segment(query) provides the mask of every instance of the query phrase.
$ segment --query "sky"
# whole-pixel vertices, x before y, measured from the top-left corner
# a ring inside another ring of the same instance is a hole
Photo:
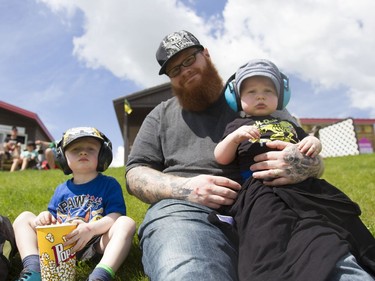
[[[167,77],[158,75],[159,67],[155,58],[155,53],[163,37],[172,32],[184,29],[192,32],[209,51],[214,63],[225,81],[241,65],[254,58],[264,58],[272,61],[289,77],[292,95],[287,108],[295,116],[301,118],[375,118],[375,57],[373,53],[375,46],[375,19],[373,15],[375,0],[284,0],[136,0],[0,0],[0,100],[36,113],[55,139],[59,139],[68,128],[82,126],[93,126],[102,131],[113,143],[114,158],[113,166],[123,166],[123,142],[113,105],[113,100],[169,81]]]

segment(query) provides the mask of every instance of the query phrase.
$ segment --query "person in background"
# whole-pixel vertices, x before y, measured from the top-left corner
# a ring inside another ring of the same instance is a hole
[[[18,130],[16,126],[13,126],[11,132],[10,136],[7,136],[4,141],[3,147],[5,155],[6,155],[7,159],[19,158],[20,156],[21,150],[21,146],[24,142],[24,139],[20,136],[18,136]]]
[[[239,68],[235,76],[235,93],[239,98],[245,117],[236,119],[228,124],[222,140],[216,147],[214,152],[216,160],[224,166],[234,162],[238,163],[244,182],[235,203],[231,209],[225,213],[233,217],[239,240],[239,280],[280,280],[311,280],[315,281],[332,280],[374,280],[366,270],[375,274],[375,239],[360,219],[360,207],[342,192],[322,179],[309,178],[299,183],[276,187],[266,186],[261,180],[253,179],[249,173],[248,167],[254,164],[253,160],[256,155],[269,151],[264,143],[277,140],[294,143],[302,153],[310,157],[315,157],[320,153],[322,146],[318,138],[309,135],[301,128],[286,120],[272,117],[286,91],[283,76],[275,64],[268,60],[257,59],[250,61]],[[209,220],[220,226],[220,214],[215,217],[210,214]]]
[[[223,281],[237,281],[237,242],[219,228],[208,221],[208,216],[213,209],[233,204],[241,187],[239,170],[236,165],[230,165],[225,169],[215,161],[213,150],[220,140],[227,124],[239,115],[226,102],[223,89],[223,82],[212,61],[209,52],[191,32],[182,30],[168,35],[163,39],[156,53],[157,61],[161,67],[159,73],[169,76],[174,97],[156,106],[145,119],[138,133],[131,150],[126,167],[127,190],[144,202],[151,204],[139,229],[140,245],[143,252],[142,259],[145,272],[153,281],[186,280]],[[256,157],[257,163],[250,167],[255,178],[268,179],[263,182],[273,186],[299,182],[311,176],[317,176],[322,172],[323,166],[320,157],[310,158],[300,153],[296,145],[280,141],[276,141],[266,145],[279,151],[267,152]],[[284,117],[291,116],[285,110],[276,114]]]
[[[58,141],[47,142],[47,141],[38,140],[37,139],[36,144],[41,146],[41,148],[44,152],[44,156],[45,160],[42,161],[42,169],[47,169],[45,170],[52,169],[58,169],[59,167],[57,162],[56,161],[57,152],[56,151]]]
[[[28,168],[34,168],[37,166],[38,160],[38,152],[36,149],[36,145],[34,141],[31,140],[27,142],[26,149],[22,151],[20,157],[14,158],[13,157],[13,161],[10,172],[13,172],[17,170],[19,166],[20,164],[21,166],[21,171],[23,171],[27,169]]]
[[[36,226],[48,225],[59,223],[76,223],[78,227],[66,236],[66,245],[73,245],[71,252],[77,254],[77,259],[83,260],[97,258],[101,259],[87,280],[91,281],[107,281],[113,279],[117,270],[121,265],[129,253],[135,231],[135,222],[130,218],[126,216],[126,207],[121,187],[117,180],[101,173],[107,169],[112,160],[112,144],[106,136],[95,128],[87,127],[80,127],[67,130],[64,134],[62,140],[57,144],[58,160],[66,176],[72,172],[73,177],[58,186],[48,206],[48,210],[42,212],[37,216],[28,211],[21,213],[13,223],[17,246],[21,257],[24,268],[20,274],[19,281],[37,281],[41,280],[38,248],[37,243]]]

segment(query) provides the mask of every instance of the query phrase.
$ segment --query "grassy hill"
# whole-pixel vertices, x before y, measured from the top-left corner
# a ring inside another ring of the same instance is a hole
[[[70,177],[58,170],[48,171],[41,171],[27,170],[29,171],[11,173],[7,172],[0,172],[0,214],[7,216],[13,221],[22,211],[29,210],[37,214],[46,208],[56,186]],[[362,219],[374,236],[375,233],[375,154],[332,158],[325,159],[325,164],[326,168],[323,177],[328,181],[345,192],[349,197],[360,205],[362,210]],[[143,274],[141,262],[141,253],[138,247],[138,238],[136,234],[133,241],[133,247],[129,256],[121,268],[117,273],[117,280],[126,280],[139,281],[148,280]],[[148,206],[126,192],[124,174],[124,168],[110,168],[104,174],[115,177],[121,184],[123,188],[128,210],[128,215],[134,219],[139,227]],[[88,273],[92,270],[93,264],[80,262],[77,266],[78,276],[77,280],[86,280]],[[18,254],[13,261],[14,266],[12,270],[12,280],[17,276],[21,269],[21,262]]]

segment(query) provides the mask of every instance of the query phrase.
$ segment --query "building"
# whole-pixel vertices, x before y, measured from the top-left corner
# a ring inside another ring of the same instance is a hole
[[[161,85],[147,89],[113,100],[114,107],[119,126],[124,140],[124,150],[125,164],[131,147],[142,123],[147,114],[150,113],[153,108],[161,102],[166,100],[172,97],[170,82]],[[132,109],[132,113],[127,114],[124,109],[126,99]]]
[[[124,154],[126,164],[127,157],[138,131],[146,115],[157,105],[161,102],[166,100],[172,97],[170,82],[161,85],[147,89],[125,96],[113,100],[114,107],[119,126],[123,136],[125,155]],[[373,149],[375,146],[375,133],[374,131],[375,119],[354,119],[358,139],[367,138],[372,145]],[[306,132],[310,132],[315,127],[325,127],[345,119],[331,118],[302,118],[299,120]],[[126,113],[124,109],[125,103],[125,99],[133,110],[130,114]]]
[[[22,149],[25,149],[27,141],[32,140],[41,140],[50,142],[54,140],[52,136],[38,116],[38,115],[34,113],[21,108],[2,101],[0,101],[0,156],[3,152],[3,144],[6,137],[10,135],[11,130],[13,126],[16,126],[18,131],[18,136],[22,137],[23,141]],[[0,170],[9,170],[12,162],[11,160],[7,160],[1,157],[0,162]]]
[[[12,127],[15,126],[17,127],[19,135],[24,137],[25,143],[29,140],[36,140],[38,139],[47,141],[51,141],[54,139],[36,113],[31,112],[21,108],[2,101],[0,101],[0,143],[2,143],[7,135],[9,135]]]

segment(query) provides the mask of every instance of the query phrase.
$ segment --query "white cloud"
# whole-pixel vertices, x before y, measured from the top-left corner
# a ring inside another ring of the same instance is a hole
[[[286,73],[312,83],[318,91],[333,91],[339,89],[348,89],[340,95],[348,96],[353,107],[364,110],[372,110],[371,115],[375,115],[374,89],[375,85],[375,58],[372,53],[375,46],[375,38],[372,34],[375,29],[375,19],[372,13],[375,9],[375,2],[371,0],[354,1],[350,0],[290,0],[286,1],[266,0],[261,1],[229,0],[222,15],[223,21],[218,25],[218,17],[201,18],[193,11],[179,1],[167,0],[145,0],[141,1],[125,0],[110,1],[106,0],[76,1],[43,0],[53,11],[70,15],[79,10],[83,14],[84,24],[84,32],[74,38],[74,55],[90,68],[105,68],[121,79],[133,80],[141,87],[153,86],[168,80],[155,74],[158,70],[154,55],[162,37],[175,30],[186,29],[195,34],[209,49],[215,63],[224,77],[228,77],[240,65],[250,58],[263,57],[273,60]]]
[[[114,152],[113,150],[113,160],[110,166],[111,167],[123,167],[124,165],[124,148],[123,146],[119,146]]]

